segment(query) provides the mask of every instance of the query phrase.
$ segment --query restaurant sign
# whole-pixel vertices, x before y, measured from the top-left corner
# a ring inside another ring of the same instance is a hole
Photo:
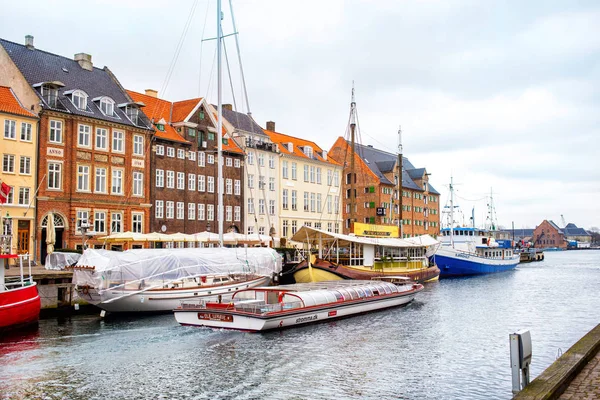
[[[399,237],[399,230],[397,226],[385,225],[379,225],[362,223],[354,222],[354,234],[358,236],[377,237],[388,237],[395,238]]]

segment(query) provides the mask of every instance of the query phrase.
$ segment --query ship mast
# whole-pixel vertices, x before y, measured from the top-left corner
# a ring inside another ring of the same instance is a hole
[[[450,190],[450,243],[452,247],[454,244],[453,240],[454,218],[454,191],[453,182],[453,178],[451,175],[451,180],[449,188]]]
[[[356,117],[356,105],[354,91],[354,84],[352,88],[351,107],[350,125],[351,135],[351,154],[350,181],[351,185],[350,198],[350,210],[349,214],[350,224],[350,228],[351,232],[353,231],[354,215],[355,211],[356,193],[355,185],[356,181],[355,168],[355,139]]]
[[[399,127],[398,134],[398,159],[397,163],[398,173],[397,183],[398,189],[398,219],[399,237],[403,239],[403,226],[402,211],[403,201],[402,184],[403,178],[402,174],[403,170],[403,157],[402,134],[401,127]]]
[[[218,104],[217,109],[217,132],[218,150],[217,154],[218,162],[218,210],[217,214],[218,220],[219,244],[223,248],[223,222],[224,218],[223,195],[223,168],[222,145],[222,127],[223,123],[222,110],[222,70],[221,66],[222,50],[222,28],[221,23],[222,19],[221,0],[217,0],[217,71],[218,69],[217,78]]]

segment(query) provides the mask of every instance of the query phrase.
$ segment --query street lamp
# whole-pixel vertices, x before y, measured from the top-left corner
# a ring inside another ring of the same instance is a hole
[[[7,211],[7,213],[3,220],[2,226],[3,226],[2,232],[3,232],[0,244],[0,252],[3,254],[10,254],[12,250],[12,219]]]

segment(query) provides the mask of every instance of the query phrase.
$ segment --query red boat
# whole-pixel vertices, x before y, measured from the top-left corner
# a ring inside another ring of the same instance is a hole
[[[17,328],[36,323],[38,321],[41,306],[41,302],[36,283],[32,279],[30,274],[29,278],[24,278],[21,263],[21,274],[13,281],[6,281],[5,276],[5,263],[10,258],[16,258],[19,256],[12,254],[0,254],[0,331]]]

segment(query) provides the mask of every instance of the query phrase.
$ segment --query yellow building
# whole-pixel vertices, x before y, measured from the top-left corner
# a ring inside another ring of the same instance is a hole
[[[12,253],[24,254],[28,253],[33,254],[33,245],[35,213],[35,196],[37,176],[36,160],[38,119],[34,113],[27,110],[19,100],[10,87],[0,86],[0,155],[2,162],[0,173],[0,181],[12,187],[5,203],[0,205],[1,226],[3,236],[10,231],[12,235]]]

